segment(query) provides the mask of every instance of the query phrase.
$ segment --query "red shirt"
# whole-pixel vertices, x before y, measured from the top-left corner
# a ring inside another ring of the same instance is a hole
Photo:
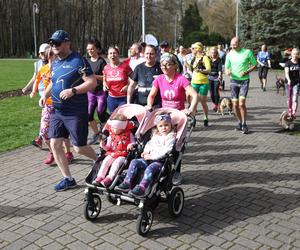
[[[126,62],[122,62],[119,66],[115,67],[113,67],[109,64],[104,67],[103,73],[105,77],[106,83],[109,89],[109,95],[113,97],[122,97],[127,96],[127,92],[121,92],[121,89],[128,84],[128,78],[132,71],[130,67]]]

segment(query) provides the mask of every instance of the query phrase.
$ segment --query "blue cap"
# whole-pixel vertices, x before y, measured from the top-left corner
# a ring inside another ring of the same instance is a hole
[[[58,30],[54,32],[49,40],[49,42],[53,41],[58,42],[70,41],[69,35],[66,31],[62,30]]]

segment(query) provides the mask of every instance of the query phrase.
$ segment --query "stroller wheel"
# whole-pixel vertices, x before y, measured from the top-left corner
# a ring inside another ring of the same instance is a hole
[[[169,196],[168,197],[168,209],[171,216],[175,218],[181,215],[184,205],[184,193],[181,187],[175,187],[171,192]]]
[[[136,228],[139,235],[144,236],[148,233],[151,227],[153,220],[153,213],[151,209],[149,208],[145,208],[141,211],[143,212],[138,216]]]
[[[88,199],[85,204],[84,207],[84,215],[86,219],[90,221],[94,221],[100,213],[101,209],[101,200],[99,196],[97,195],[92,195],[91,199]]]

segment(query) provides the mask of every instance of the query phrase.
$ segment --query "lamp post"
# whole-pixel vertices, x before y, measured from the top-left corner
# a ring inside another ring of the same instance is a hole
[[[145,42],[145,0],[142,0],[142,42]]]
[[[35,14],[38,14],[39,13],[39,9],[37,3],[33,3],[32,9],[33,13],[33,25],[34,41],[34,56],[37,57],[37,48],[36,33],[36,27],[35,18]]]
[[[239,0],[236,0],[236,32],[235,36],[238,37],[238,32],[239,18]]]
[[[178,12],[175,16],[174,32],[174,49],[176,49],[177,45],[177,29],[178,15],[179,17]]]

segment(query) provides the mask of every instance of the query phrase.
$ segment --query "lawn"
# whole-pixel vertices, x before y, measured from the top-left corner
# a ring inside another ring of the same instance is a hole
[[[32,77],[34,70],[34,62],[37,60],[27,59],[0,59],[0,92],[2,92],[10,90],[20,89],[24,87]]]
[[[22,146],[27,145],[38,135],[40,118],[41,113],[41,109],[38,105],[38,97],[32,99],[27,96],[17,97],[7,98],[0,101],[0,128],[1,126],[0,135],[0,152],[2,152],[15,149]]]
[[[30,144],[31,140],[38,135],[39,125],[41,110],[38,105],[38,97],[31,99],[27,96],[8,98],[0,100],[0,139],[1,137],[0,146],[0,152],[2,152],[15,149],[22,146]],[[24,87],[31,78],[34,70],[34,62],[37,60],[23,59],[0,59],[0,92],[19,89]]]

